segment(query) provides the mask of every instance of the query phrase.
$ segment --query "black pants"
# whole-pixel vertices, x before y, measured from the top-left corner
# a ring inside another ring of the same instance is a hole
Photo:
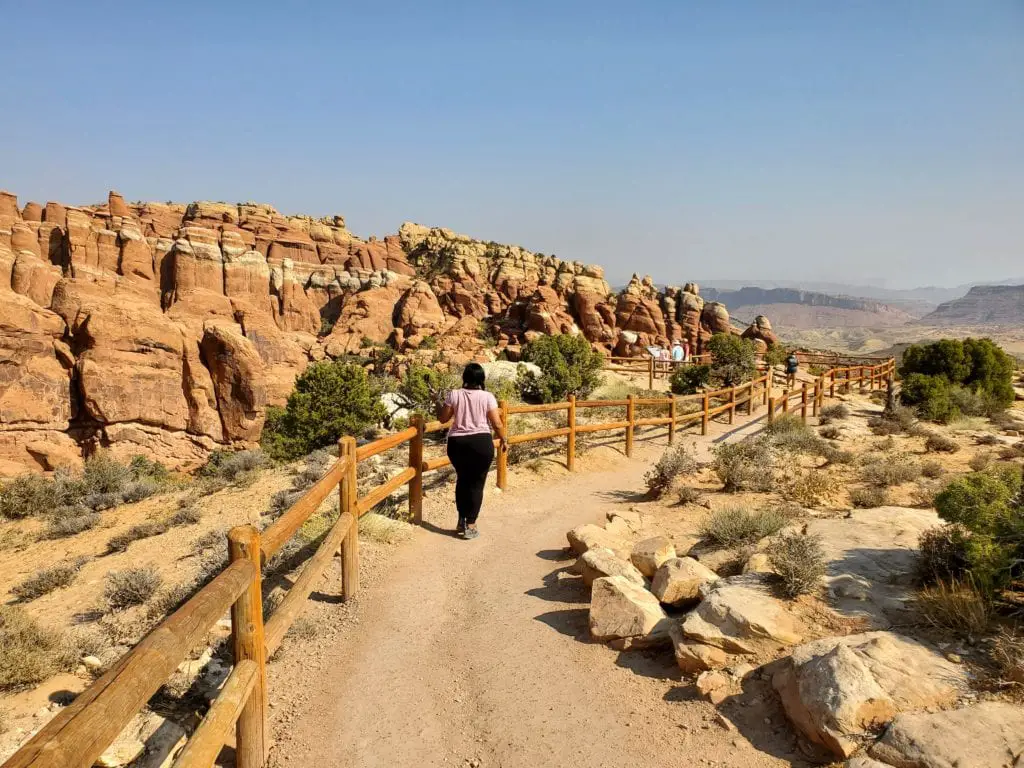
[[[457,474],[455,493],[456,505],[460,521],[473,525],[476,521],[482,504],[486,477],[495,454],[492,436],[489,432],[462,436],[449,437],[447,443],[447,454]]]

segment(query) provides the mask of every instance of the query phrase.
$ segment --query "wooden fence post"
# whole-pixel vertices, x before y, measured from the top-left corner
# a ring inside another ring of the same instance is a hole
[[[783,391],[782,403],[782,407],[781,409],[783,413],[789,413],[789,400],[791,395],[791,391],[788,388]]]
[[[359,588],[358,514],[357,506],[358,498],[358,485],[356,451],[356,441],[354,437],[343,437],[341,441],[341,456],[351,456],[351,462],[340,484],[339,501],[340,514],[349,513],[353,516],[352,528],[341,543],[342,570],[342,594],[346,601],[352,599],[357,595]]]
[[[266,660],[261,587],[261,561],[260,534],[252,525],[234,527],[228,534],[230,561],[249,560],[254,568],[253,580],[231,608],[232,642],[235,665],[247,659],[257,663],[257,673],[253,688],[236,724],[236,765],[240,768],[262,768],[268,752],[267,710],[268,704],[265,664]]]
[[[674,395],[670,395],[669,406],[669,416],[670,420],[668,438],[668,444],[671,445],[674,443],[674,437],[677,427],[676,400]]]
[[[409,445],[409,466],[414,469],[415,474],[409,482],[409,515],[415,525],[422,524],[423,480],[423,456],[425,425],[424,417],[419,414],[415,414],[410,417],[410,424],[418,429],[416,436],[411,439]]]
[[[835,388],[836,372],[835,368],[830,370],[830,387],[829,398],[834,400],[835,396]]]
[[[806,423],[807,417],[808,395],[808,386],[805,381],[802,386],[801,395],[801,420]]]
[[[708,433],[710,416],[709,411],[710,410],[709,395],[705,390],[703,397],[703,404],[702,427],[701,432],[702,436],[706,436]]]
[[[655,375],[655,360],[653,356],[649,356],[648,375],[648,379],[649,383],[648,390],[653,390],[653,387]]]
[[[506,451],[499,450],[497,460],[496,483],[498,488],[502,490],[506,490],[507,480],[508,456]],[[502,427],[504,432],[508,437],[508,425],[509,421],[508,404],[506,400],[502,400],[499,405]]]
[[[627,400],[627,410],[626,417],[627,423],[625,441],[625,454],[628,458],[632,456],[635,415],[635,394],[629,393]]]
[[[566,465],[569,472],[574,471],[576,444],[576,396],[571,394],[568,397],[567,422],[567,426],[569,430],[567,437],[567,448]]]
[[[736,387],[732,386],[730,389],[729,395],[728,424],[732,425],[734,421],[736,394]]]
[[[776,404],[776,400],[774,396],[770,396],[768,400],[768,423],[770,424],[774,423],[775,417]]]
[[[769,402],[772,396],[772,390],[774,374],[773,368],[769,368],[765,378],[765,384],[763,392],[763,405],[768,405]]]

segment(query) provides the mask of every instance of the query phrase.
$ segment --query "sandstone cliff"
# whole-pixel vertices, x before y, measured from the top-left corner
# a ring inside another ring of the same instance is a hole
[[[734,331],[724,305],[704,301],[695,285],[658,291],[650,278],[634,278],[618,296],[611,292],[601,269],[491,242],[475,240],[444,229],[404,224],[394,236],[365,240],[349,232],[342,217],[284,216],[268,205],[197,202],[190,204],[128,203],[113,191],[105,204],[82,207],[29,203],[20,208],[16,196],[0,191],[0,474],[74,464],[102,445],[123,458],[142,451],[176,467],[197,463],[217,445],[248,445],[259,439],[267,403],[283,403],[296,376],[311,361],[356,352],[367,343],[387,344],[411,356],[430,338],[431,357],[439,350],[450,363],[517,356],[521,344],[540,334],[581,333],[594,345],[615,354],[636,354],[646,345],[685,336],[697,350],[714,331]],[[746,330],[749,337],[772,341],[767,321]]]

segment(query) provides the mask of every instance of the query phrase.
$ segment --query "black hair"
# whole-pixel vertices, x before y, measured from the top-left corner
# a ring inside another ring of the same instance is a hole
[[[474,362],[466,365],[463,371],[462,378],[464,388],[479,389],[484,389],[485,385],[486,375],[484,368],[479,364]]]

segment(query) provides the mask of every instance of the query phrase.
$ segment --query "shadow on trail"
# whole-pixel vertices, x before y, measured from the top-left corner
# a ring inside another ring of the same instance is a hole
[[[755,425],[759,425],[762,427],[767,425],[767,413],[734,426],[732,429],[714,438],[710,441],[714,444],[719,444],[727,441]],[[756,431],[751,433],[756,435]]]
[[[663,648],[639,649],[633,649],[620,652],[615,662],[616,666],[629,670],[637,675],[658,680],[679,679],[679,670],[670,647],[667,651]]]
[[[589,611],[585,608],[573,608],[571,609],[557,610],[541,614],[535,617],[535,620],[547,625],[564,635],[583,642],[591,642],[589,635],[588,619]]]
[[[589,591],[583,583],[582,578],[571,576],[570,565],[555,570],[543,577],[543,586],[527,590],[524,594],[551,602],[574,604],[589,604],[590,600]]]
[[[617,502],[630,503],[637,503],[651,500],[646,491],[639,491],[624,489],[620,490],[615,490],[599,492],[597,496],[605,500]]]
[[[453,528],[445,528],[425,520],[420,525],[421,528],[433,534],[445,536],[453,538],[458,538],[458,532]]]
[[[576,555],[570,550],[564,549],[558,549],[542,550],[536,553],[537,557],[544,560],[554,562],[562,562],[576,559]]]

